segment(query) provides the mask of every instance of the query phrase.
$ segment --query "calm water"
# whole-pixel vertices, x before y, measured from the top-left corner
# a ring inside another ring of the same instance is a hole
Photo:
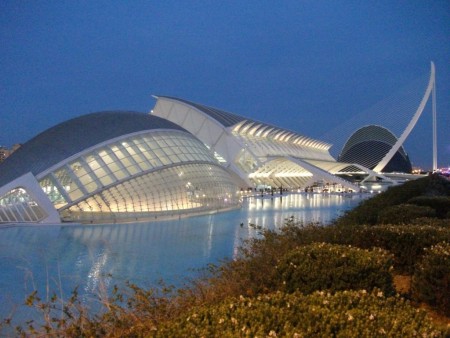
[[[84,226],[27,226],[0,228],[0,318],[4,318],[15,310],[18,321],[32,315],[20,305],[34,289],[44,298],[48,294],[47,289],[65,297],[77,286],[81,295],[86,302],[101,289],[110,290],[113,285],[122,285],[127,280],[144,287],[151,286],[161,279],[170,284],[181,286],[186,277],[194,277],[198,269],[204,267],[209,263],[216,263],[222,259],[235,257],[238,248],[244,240],[258,235],[259,231],[248,225],[251,223],[266,229],[276,229],[283,225],[286,218],[293,216],[298,220],[306,222],[317,221],[326,224],[345,211],[357,205],[363,197],[356,195],[352,196],[307,194],[297,194],[280,197],[260,199],[251,198],[245,201],[241,209],[217,214],[174,220],[145,223]]]

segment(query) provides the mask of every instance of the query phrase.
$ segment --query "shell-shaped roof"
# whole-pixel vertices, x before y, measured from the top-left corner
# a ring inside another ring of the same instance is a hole
[[[285,141],[291,140],[294,144],[305,145],[327,150],[331,147],[331,144],[304,136],[283,128],[275,126],[252,119],[204,105],[196,103],[186,100],[174,97],[158,95],[154,95],[155,98],[164,98],[176,101],[178,101],[193,107],[217,121],[225,128],[233,127],[233,131],[238,132],[241,134],[256,134],[261,135],[264,137],[272,137],[274,140]]]
[[[395,135],[385,127],[374,125],[369,125],[361,128],[354,132],[347,141],[338,158],[340,162],[357,163],[371,169],[375,168],[385,156],[397,141]],[[411,162],[402,145],[394,156],[382,170],[385,172],[411,172]]]
[[[229,127],[234,125],[242,121],[247,120],[247,118],[228,112],[211,107],[175,97],[167,96],[156,95],[155,98],[165,98],[178,101],[194,107],[206,114],[217,121],[225,127]]]
[[[44,131],[28,141],[4,161],[0,165],[0,187],[17,178],[29,172],[37,175],[52,166],[86,149],[108,140],[132,133],[148,130],[163,129],[185,130],[181,127],[167,120],[144,113],[125,111],[106,111],[84,115],[61,123]]]
[[[381,126],[375,125],[369,125],[360,128],[351,135],[344,146],[340,156],[342,156],[350,150],[351,148],[360,143],[370,141],[379,141],[385,143],[390,146],[392,146],[396,143],[397,139],[395,135],[390,131],[386,128]],[[406,156],[406,155],[402,146],[399,150],[402,155]]]

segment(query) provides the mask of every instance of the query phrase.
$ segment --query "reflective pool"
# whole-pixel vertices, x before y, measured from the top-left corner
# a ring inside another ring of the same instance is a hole
[[[113,285],[123,285],[127,280],[144,287],[155,285],[158,280],[163,279],[166,283],[181,286],[186,277],[194,277],[198,269],[204,267],[209,263],[216,263],[222,259],[234,257],[243,240],[256,236],[261,232],[255,228],[273,229],[278,228],[284,224],[286,218],[293,216],[299,221],[328,223],[345,211],[355,206],[366,196],[348,195],[292,194],[281,197],[251,198],[245,200],[241,209],[217,214],[173,220],[109,225],[49,225],[4,227],[0,229],[0,318],[4,318],[16,310],[15,318],[29,318],[30,314],[20,306],[31,292],[36,289],[43,298],[49,293],[55,292],[65,298],[77,285],[81,295],[86,301],[99,292],[110,290]]]

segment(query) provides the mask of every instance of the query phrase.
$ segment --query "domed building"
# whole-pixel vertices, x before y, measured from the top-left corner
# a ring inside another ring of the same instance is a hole
[[[337,160],[343,162],[357,163],[370,169],[374,169],[383,159],[397,141],[397,139],[394,134],[384,127],[373,125],[369,125],[361,128],[354,132],[346,142]],[[387,173],[397,172],[404,173],[411,173],[412,166],[409,158],[402,145],[381,171]]]
[[[239,207],[241,194],[247,192],[322,190],[333,186],[333,191],[360,191],[353,177],[385,177],[351,160],[336,161],[329,152],[331,144],[279,127],[205,105],[169,96],[155,96],[156,103],[150,114],[124,111],[99,112],[78,117],[54,126],[31,139],[0,164],[0,223],[16,223],[25,222],[58,223],[62,221],[88,223],[108,223],[166,218],[214,212]]]
[[[148,114],[123,111],[111,111],[88,114],[59,124],[34,137],[0,164],[0,222],[57,222],[64,221],[93,223],[142,220],[209,212],[238,207],[239,202],[236,196],[237,187],[227,169],[220,165],[208,148],[198,139],[183,128],[167,120]]]

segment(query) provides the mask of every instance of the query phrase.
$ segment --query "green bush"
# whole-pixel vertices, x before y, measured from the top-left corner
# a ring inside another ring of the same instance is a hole
[[[353,245],[364,248],[378,247],[390,251],[394,256],[394,267],[398,272],[402,273],[413,274],[415,263],[419,260],[423,253],[425,248],[430,247],[442,241],[450,241],[450,228],[437,227],[433,226],[401,225],[381,225],[377,226],[367,226],[354,229],[352,236],[349,240]]]
[[[400,225],[351,226],[319,226],[311,225],[304,227],[289,226],[282,228],[277,237],[278,248],[273,250],[276,252],[279,248],[288,248],[291,250],[297,246],[306,245],[316,242],[322,242],[345,245],[350,245],[366,249],[377,247],[384,249],[390,252],[394,255],[394,267],[397,272],[403,273],[412,274],[414,270],[414,265],[420,258],[423,253],[423,249],[444,241],[450,242],[450,228],[449,224],[450,220],[443,220],[427,218],[421,218],[423,225],[413,224],[420,219],[416,219],[412,224]],[[264,237],[261,241],[260,246],[265,246]],[[432,224],[429,220],[433,220]]]
[[[306,294],[319,290],[327,290],[333,292],[342,290],[357,289],[371,290],[378,287],[386,294],[394,294],[391,271],[393,263],[393,256],[386,251],[376,248],[369,251],[355,247],[322,243],[314,243],[314,244],[298,247],[280,259],[277,267],[279,282],[278,289],[288,292],[300,291]]]
[[[409,204],[413,204],[419,206],[425,207],[429,207],[435,210],[436,216],[440,218],[446,218],[448,213],[450,212],[450,197],[446,196],[419,196],[413,198],[408,201]]]
[[[378,218],[378,214],[384,209],[395,205],[407,203],[412,198],[419,196],[450,196],[450,181],[439,175],[430,175],[430,176],[407,182],[401,185],[392,187],[382,193],[364,201],[360,205],[346,213],[336,221],[338,225],[373,225],[377,224]]]
[[[426,250],[422,260],[418,263],[412,279],[412,289],[413,297],[419,301],[425,302],[441,311],[448,316],[450,316],[450,242],[442,242]]]
[[[404,224],[409,223],[413,220],[417,218],[424,217],[434,217],[436,214],[435,210],[429,206],[422,206],[410,204],[400,204],[393,206],[387,207],[378,213],[378,224]]]
[[[420,225],[424,226],[429,225],[427,226],[445,227],[449,228],[450,226],[450,218],[439,219],[439,218],[420,217],[413,220],[411,222],[412,225]],[[450,217],[450,212],[449,215]]]
[[[424,312],[414,308],[405,299],[398,297],[385,298],[381,291],[377,290],[371,293],[361,290],[339,292],[333,295],[323,292],[318,292],[308,295],[304,295],[299,292],[287,294],[281,292],[249,298],[244,297],[228,299],[217,305],[199,307],[180,317],[176,320],[164,323],[156,330],[150,334],[154,337],[314,337],[371,337],[375,336],[404,337],[420,336],[427,337],[442,337],[446,334],[431,322]]]
[[[429,247],[445,240],[450,241],[450,227],[445,227],[410,225],[350,226],[318,226],[314,224],[300,227],[289,224],[278,232],[270,231],[265,232],[263,237],[249,241],[237,259],[222,264],[208,281],[217,294],[219,299],[223,299],[223,296],[234,296],[243,295],[248,296],[275,291],[278,287],[279,280],[278,271],[273,268],[279,264],[279,260],[290,251],[300,246],[321,242],[344,245],[349,245],[367,249],[378,247],[388,251],[394,255],[394,269],[400,273],[412,274],[414,270],[414,265],[421,256],[425,247]]]

